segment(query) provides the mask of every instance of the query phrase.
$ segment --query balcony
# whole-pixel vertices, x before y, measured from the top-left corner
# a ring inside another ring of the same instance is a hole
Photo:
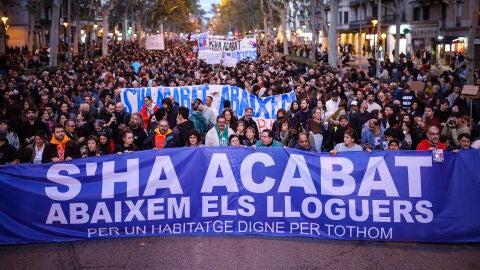
[[[448,4],[449,4],[449,0],[410,0],[407,2],[411,5],[417,6],[428,5]]]
[[[40,19],[39,21],[39,25],[44,26],[50,26],[51,24],[51,20],[49,19]]]
[[[368,20],[358,20],[354,21],[350,21],[349,24],[350,28],[356,28],[360,26],[361,24],[362,26],[363,27],[372,26],[371,22]]]
[[[359,4],[366,5],[369,1],[367,0],[351,0],[349,4],[350,6],[355,7],[361,5]]]

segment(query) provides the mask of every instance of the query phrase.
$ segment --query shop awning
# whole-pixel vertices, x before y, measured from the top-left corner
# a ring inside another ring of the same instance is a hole
[[[459,37],[453,36],[443,36],[443,38],[437,38],[438,42],[440,43],[449,44],[453,42],[454,40],[458,38]]]

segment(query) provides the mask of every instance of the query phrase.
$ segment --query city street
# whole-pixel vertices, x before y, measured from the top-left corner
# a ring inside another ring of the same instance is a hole
[[[358,242],[308,239],[253,236],[192,237],[182,236],[134,238],[27,245],[9,246],[0,246],[0,269],[172,269],[343,269],[480,269],[480,244],[449,244]]]

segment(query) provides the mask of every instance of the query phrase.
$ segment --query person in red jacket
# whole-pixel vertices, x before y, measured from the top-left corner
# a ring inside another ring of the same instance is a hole
[[[151,100],[153,99],[149,96],[146,96],[144,99],[145,105],[142,106],[140,112],[141,115],[144,122],[143,127],[145,129],[147,129],[149,124],[150,116],[154,114],[156,110],[158,110],[160,107]]]
[[[427,139],[422,140],[417,146],[416,150],[428,150],[441,149],[445,151],[447,150],[445,145],[439,141],[440,137],[440,131],[438,127],[434,125],[427,127]]]

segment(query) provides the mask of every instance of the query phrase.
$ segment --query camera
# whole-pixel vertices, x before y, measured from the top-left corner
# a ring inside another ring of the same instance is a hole
[[[447,123],[450,125],[455,125],[456,122],[455,119],[449,119]]]

